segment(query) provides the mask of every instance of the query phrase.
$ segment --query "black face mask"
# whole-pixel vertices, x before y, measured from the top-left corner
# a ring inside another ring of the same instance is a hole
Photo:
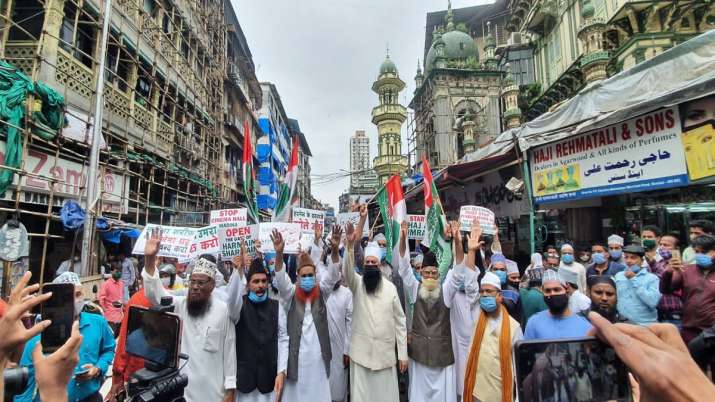
[[[382,278],[382,274],[377,266],[371,265],[366,265],[364,269],[362,278],[366,288],[367,293],[370,294],[374,293]]]
[[[544,300],[550,311],[553,315],[561,315],[565,310],[568,307],[569,297],[566,293],[557,295],[549,296],[544,296]]]
[[[508,281],[508,282],[511,286],[517,288],[517,290],[520,286],[520,281]]]

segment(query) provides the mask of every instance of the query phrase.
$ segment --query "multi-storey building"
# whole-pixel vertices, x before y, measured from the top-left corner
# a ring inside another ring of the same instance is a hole
[[[7,130],[6,134],[4,166],[14,169],[15,177],[2,188],[0,209],[5,216],[17,215],[30,233],[30,267],[49,279],[59,263],[73,253],[73,236],[66,237],[58,223],[58,213],[63,201],[73,199],[84,202],[85,182],[92,107],[96,100],[95,83],[99,76],[105,76],[102,150],[100,160],[100,199],[89,203],[91,209],[125,224],[143,225],[148,222],[175,225],[200,225],[208,223],[208,210],[227,204],[220,189],[225,151],[222,141],[224,126],[227,35],[234,35],[224,13],[225,0],[147,0],[143,1],[121,0],[113,2],[105,71],[99,71],[102,3],[95,0],[25,0],[6,3],[0,35],[0,49],[3,59],[19,70],[3,69],[4,78],[9,83],[27,82],[21,73],[38,83],[28,88],[26,103],[21,102],[15,111],[36,110],[40,112],[20,118],[22,130]],[[255,103],[258,89],[248,74],[246,98]],[[94,241],[95,250],[104,254],[104,248]],[[87,267],[87,275],[97,268]],[[243,52],[244,60],[251,53]],[[121,248],[128,248],[122,239]]]
[[[316,201],[313,199],[311,191],[311,175],[310,158],[312,154],[304,133],[301,130],[297,119],[288,119],[289,131],[292,138],[297,137],[299,141],[298,162],[298,175],[294,197],[296,201],[294,205],[304,208],[311,208],[316,209]]]
[[[370,156],[369,139],[364,130],[357,130],[354,136],[350,138],[350,194],[371,194],[375,192],[379,184],[377,176],[374,170],[370,168]]]

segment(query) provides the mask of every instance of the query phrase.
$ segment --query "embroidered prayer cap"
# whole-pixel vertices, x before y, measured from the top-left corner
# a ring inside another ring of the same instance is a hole
[[[66,271],[61,274],[54,279],[51,283],[58,284],[69,283],[78,286],[82,286],[81,280],[78,275],[74,272]]]
[[[498,276],[491,272],[486,272],[484,276],[482,278],[480,282],[480,286],[489,285],[493,286],[497,289],[501,290],[501,282]]]
[[[438,263],[436,257],[434,253],[430,251],[430,252],[425,253],[422,262],[422,267],[437,267]]]
[[[386,241],[386,238],[384,234],[383,233],[379,233],[373,237],[373,242],[384,241]]]
[[[382,254],[380,246],[375,242],[374,241],[368,243],[364,251],[365,257],[367,257],[371,256],[377,258],[378,260],[380,259]]]
[[[502,254],[498,253],[491,255],[491,264],[493,265],[496,263],[502,263],[506,264],[507,261],[505,256]]]
[[[623,246],[624,244],[624,238],[618,235],[614,234],[610,236],[609,236],[607,240],[608,245],[612,245],[611,244]]]
[[[195,261],[191,275],[196,274],[206,274],[209,278],[213,279],[216,277],[217,267],[216,263],[213,262],[206,258],[202,256]]]
[[[519,271],[517,263],[514,261],[507,259],[506,262],[506,268],[507,274],[515,273],[519,273]]]
[[[417,254],[412,260],[413,264],[419,264],[423,263],[424,254]]]
[[[548,282],[558,282],[563,285],[565,285],[565,283],[558,273],[554,270],[550,269],[546,269],[542,277],[542,284],[544,284]]]

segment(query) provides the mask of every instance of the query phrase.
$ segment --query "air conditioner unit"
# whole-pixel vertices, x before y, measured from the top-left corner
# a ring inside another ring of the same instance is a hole
[[[520,45],[522,42],[521,33],[517,32],[512,32],[508,40],[508,45]]]

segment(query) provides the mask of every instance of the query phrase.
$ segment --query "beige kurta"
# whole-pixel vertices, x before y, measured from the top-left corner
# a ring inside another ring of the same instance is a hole
[[[488,320],[479,355],[479,360],[477,370],[477,376],[473,392],[473,396],[482,402],[502,402],[502,385],[501,368],[499,362],[499,341],[502,315],[497,319],[489,318]],[[519,323],[508,315],[512,339],[512,346],[523,337]],[[512,355],[512,373],[516,374],[514,367],[514,360]]]

